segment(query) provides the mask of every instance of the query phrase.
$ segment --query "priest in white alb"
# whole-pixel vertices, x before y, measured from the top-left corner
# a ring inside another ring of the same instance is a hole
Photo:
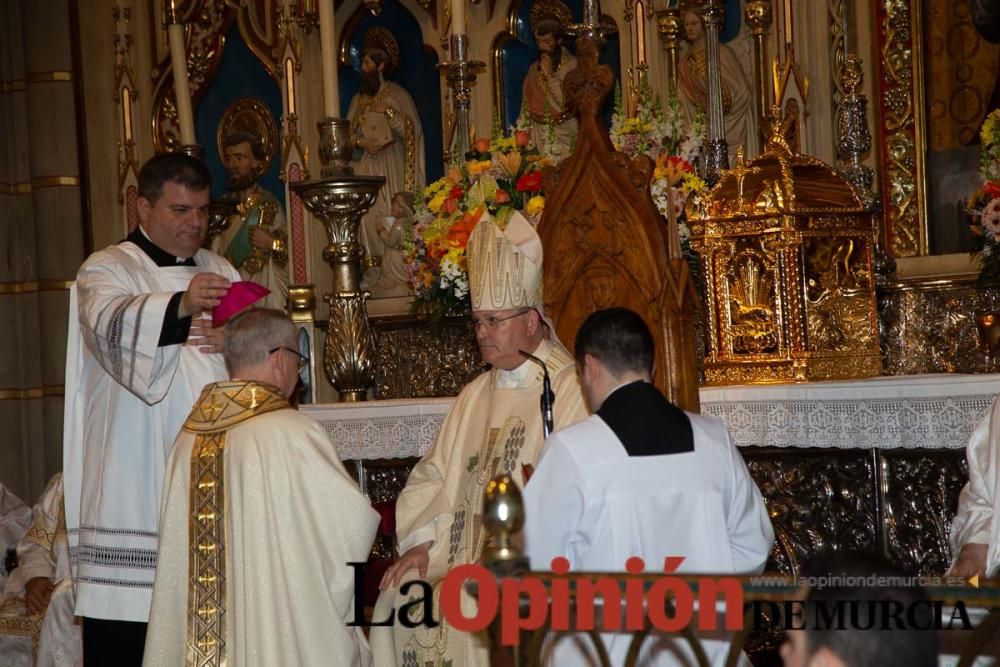
[[[291,408],[287,400],[295,388],[301,363],[295,325],[279,310],[259,309],[243,313],[226,324],[225,358],[232,380],[206,385],[177,438],[167,466],[155,587],[144,662],[145,667],[180,667],[184,665],[228,665],[232,667],[370,665],[370,651],[360,627],[347,625],[354,620],[354,563],[365,562],[374,539],[379,517],[346,471],[328,435],[319,424]]]
[[[69,544],[75,558],[76,614],[83,617],[84,658],[89,667],[138,665],[141,661],[155,569],[160,495],[164,465],[173,440],[202,387],[209,382],[225,378],[220,333],[203,314],[215,307],[239,275],[225,259],[201,247],[206,235],[211,177],[203,163],[181,153],[164,153],[151,158],[139,171],[137,205],[140,223],[125,241],[92,254],[82,265],[70,293],[64,414],[64,487]]]
[[[666,557],[683,557],[678,573],[749,574],[762,572],[775,536],[762,497],[737,449],[731,443],[724,423],[713,417],[688,413],[670,403],[652,383],[655,343],[642,317],[625,308],[613,308],[592,313],[577,332],[574,349],[587,401],[595,414],[547,438],[536,469],[524,491],[526,548],[532,569],[548,571],[555,556],[567,558],[572,572],[624,572],[627,558],[643,558],[647,572],[662,573]],[[637,665],[697,665],[685,638],[653,634],[644,641]],[[547,665],[600,665],[589,635],[567,637],[555,645]],[[613,665],[623,665],[633,637],[627,633],[601,633]],[[726,634],[700,636],[711,664],[724,665],[729,647]]]
[[[427,581],[437,590],[446,571],[458,565],[479,562],[484,543],[482,512],[484,486],[492,477],[507,472],[522,484],[524,465],[533,465],[543,440],[543,422],[540,411],[544,369],[521,354],[521,350],[539,358],[549,370],[554,394],[554,425],[557,430],[587,416],[572,357],[558,341],[542,317],[542,248],[540,238],[525,218],[516,212],[503,230],[486,215],[473,230],[467,247],[473,322],[482,358],[493,367],[464,387],[446,417],[434,445],[412,471],[395,505],[399,559],[385,574],[373,621],[378,623],[420,594],[414,590],[401,594],[399,586],[415,578]],[[399,622],[370,629],[375,665],[449,665],[453,667],[488,664],[486,636],[459,632],[442,620],[435,595],[433,617],[441,624],[433,628],[421,623],[422,606],[412,604],[411,628]],[[463,608],[476,603],[463,593]]]
[[[26,533],[17,544],[17,565],[9,575],[0,595],[0,665],[7,667],[76,667],[82,659],[81,630],[74,616],[74,595],[64,514],[63,474],[58,473],[50,481],[32,511],[32,521]]]

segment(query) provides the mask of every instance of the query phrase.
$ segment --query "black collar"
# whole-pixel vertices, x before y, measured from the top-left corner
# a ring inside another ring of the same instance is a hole
[[[158,267],[193,266],[197,266],[193,257],[185,259],[178,258],[160,248],[147,238],[138,225],[132,231],[125,240],[135,244],[149,256]]]
[[[608,425],[621,442],[630,457],[685,453],[694,451],[693,431],[690,420],[685,412],[672,404],[651,384],[639,380],[614,390],[606,399],[596,414]]]

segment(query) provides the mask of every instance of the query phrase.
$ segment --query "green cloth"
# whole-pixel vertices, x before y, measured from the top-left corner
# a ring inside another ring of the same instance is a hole
[[[239,269],[249,256],[252,250],[252,246],[249,237],[249,231],[251,227],[259,224],[262,213],[260,207],[254,207],[243,222],[240,230],[233,238],[224,254],[227,259],[238,269]]]

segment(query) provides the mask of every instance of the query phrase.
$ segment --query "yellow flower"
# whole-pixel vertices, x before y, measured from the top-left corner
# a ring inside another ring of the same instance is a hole
[[[687,173],[682,178],[680,185],[682,192],[686,195],[692,192],[698,192],[706,188],[706,183],[699,177],[695,174],[691,173]]]
[[[506,152],[517,149],[515,137],[504,137],[500,136],[493,139],[491,147],[491,151]]]
[[[533,216],[537,216],[541,214],[544,208],[545,202],[545,197],[537,195],[530,198],[526,204],[526,210],[529,215]]]
[[[474,160],[467,162],[470,177],[476,176],[488,170],[492,167],[492,162],[488,160],[479,161]]]
[[[437,194],[431,198],[427,205],[428,209],[432,212],[436,214],[438,213],[443,205],[446,198],[445,193],[440,193],[442,194]]]
[[[654,169],[653,176],[653,180],[663,180],[667,178],[667,169],[662,166],[658,166]]]
[[[517,175],[520,169],[522,162],[522,155],[518,152],[512,152],[510,153],[502,153],[497,156],[497,162],[508,177],[514,179]]]

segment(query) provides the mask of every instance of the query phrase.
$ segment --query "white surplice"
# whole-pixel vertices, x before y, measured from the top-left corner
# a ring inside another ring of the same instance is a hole
[[[361,628],[346,625],[354,619],[354,569],[347,563],[366,562],[380,518],[345,470],[328,435],[319,424],[291,409],[269,386],[229,380],[208,386],[176,442],[167,465],[159,557],[143,667],[181,667],[194,650],[190,644],[206,638],[192,634],[190,622],[201,610],[191,593],[192,582],[206,574],[195,565],[192,573],[192,552],[212,543],[214,551],[224,553],[224,568],[207,571],[223,582],[220,596],[212,604],[223,604],[222,663],[234,667],[369,665],[371,654]],[[223,461],[219,478],[224,499],[222,507],[200,502],[192,513],[193,457],[205,457],[204,434],[216,437]],[[221,523],[216,544],[202,531],[195,545],[189,540],[197,522],[208,512]],[[220,664],[218,659],[197,664]]]
[[[987,577],[1000,577],[1000,397],[998,397],[970,436],[966,451],[968,465],[969,481],[960,493],[957,513],[953,520],[950,536],[953,558],[957,557],[963,545],[973,543],[988,545],[985,572]]]
[[[533,570],[549,571],[552,558],[560,555],[569,559],[571,571],[624,572],[626,560],[634,555],[644,559],[647,573],[662,572],[665,556],[685,557],[677,573],[761,573],[775,536],[762,498],[738,450],[731,443],[724,424],[716,418],[688,413],[694,437],[694,451],[657,456],[630,457],[613,430],[596,414],[547,438],[539,463],[524,491],[526,548]],[[695,665],[684,640],[653,635],[645,641],[638,665]],[[549,665],[598,665],[589,637],[573,637],[557,642]],[[630,634],[601,633],[613,665],[622,665],[632,638]],[[730,644],[699,633],[712,664],[723,664]]]
[[[240,276],[224,258],[202,249],[194,256],[195,266],[160,267],[136,244],[127,241],[92,254],[81,267],[71,291],[67,346],[64,427],[64,475],[67,529],[76,567],[77,615],[112,620],[147,622],[154,575],[163,466],[175,437],[204,384],[227,377],[221,354],[204,354],[194,347],[183,345],[158,346],[167,306],[174,293],[185,291],[195,273],[214,272],[236,282]]]

